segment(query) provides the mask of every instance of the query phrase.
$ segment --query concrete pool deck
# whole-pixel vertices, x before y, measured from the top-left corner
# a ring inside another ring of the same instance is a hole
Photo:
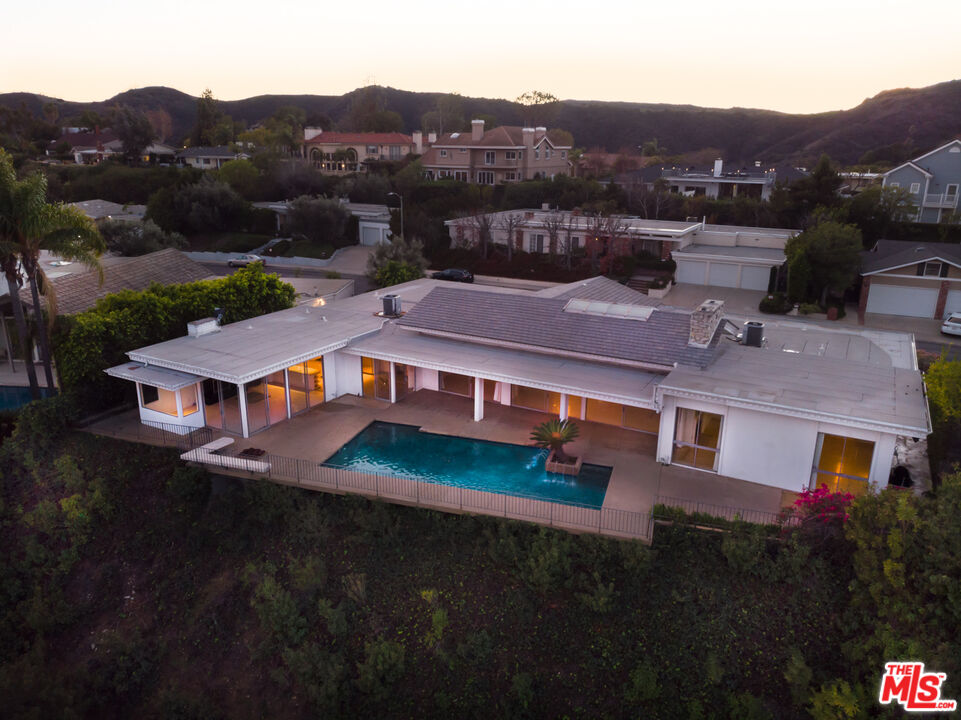
[[[247,439],[237,437],[232,448],[239,452],[247,448],[259,448],[271,454],[322,463],[374,420],[417,426],[428,432],[528,446],[531,428],[549,418],[545,413],[492,403],[485,403],[485,418],[477,423],[473,419],[473,399],[421,389],[392,405],[384,401],[346,396],[313,408],[309,412],[273,426]],[[613,467],[603,506],[608,509],[647,513],[658,496],[733,508],[774,513],[790,500],[790,494],[774,488],[684,467],[662,465],[655,460],[656,436],[587,421],[577,421],[581,436],[565,448],[570,455],[583,456],[585,462]],[[140,423],[138,412],[134,410],[93,423],[88,429],[96,433],[124,437]]]

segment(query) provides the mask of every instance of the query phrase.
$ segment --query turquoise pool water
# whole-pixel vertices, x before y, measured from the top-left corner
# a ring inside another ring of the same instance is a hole
[[[532,447],[440,435],[421,431],[417,427],[374,421],[325,461],[325,465],[343,467],[358,471],[382,474],[503,494],[517,495],[596,508],[602,505],[611,473],[611,467],[584,464],[577,478],[545,472],[547,451]]]
[[[29,387],[7,386],[0,386],[0,410],[11,410],[16,409],[26,404],[31,401],[31,393]],[[45,398],[49,394],[46,388],[41,388],[41,395]]]

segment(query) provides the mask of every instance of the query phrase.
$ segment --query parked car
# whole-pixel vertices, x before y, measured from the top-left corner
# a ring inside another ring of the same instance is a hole
[[[961,336],[961,312],[952,312],[946,316],[941,327],[941,332],[944,334]]]
[[[444,270],[433,273],[432,278],[434,279],[472,283],[474,282],[474,276],[470,271],[462,269],[449,268]]]
[[[250,264],[259,262],[266,265],[265,259],[260,256],[252,254],[244,254],[230,259],[229,259],[227,263],[229,267],[245,267]]]

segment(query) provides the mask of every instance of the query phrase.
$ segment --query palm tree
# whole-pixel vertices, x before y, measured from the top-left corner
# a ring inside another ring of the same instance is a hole
[[[54,388],[48,328],[44,321],[40,297],[42,291],[47,300],[48,319],[51,326],[56,316],[55,293],[39,262],[41,250],[46,250],[67,260],[75,261],[96,269],[102,274],[98,258],[104,250],[104,242],[92,220],[77,209],[60,204],[46,202],[47,179],[39,172],[21,181],[17,181],[10,157],[0,150],[0,261],[9,286],[14,313],[26,357],[30,358],[25,321],[17,290],[22,282],[17,266],[18,259],[22,275],[30,285],[40,354],[44,367],[47,385],[51,392]],[[32,366],[28,361],[27,365],[33,398],[39,398],[39,389]]]
[[[579,428],[570,420],[553,419],[535,426],[531,434],[531,439],[536,446],[552,450],[558,462],[565,463],[571,462],[571,458],[564,453],[563,446],[567,443],[572,441],[579,436]]]

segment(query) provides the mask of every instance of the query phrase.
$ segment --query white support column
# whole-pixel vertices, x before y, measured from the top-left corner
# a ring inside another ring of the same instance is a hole
[[[587,397],[581,396],[580,413],[580,417],[579,419],[583,421],[586,420],[587,403],[588,401]]]
[[[246,438],[250,436],[247,411],[247,407],[245,387],[244,383],[238,383],[238,401],[241,417],[242,436]]]
[[[396,403],[396,388],[395,365],[394,361],[390,361],[389,366],[389,393],[390,403],[392,404]]]
[[[474,377],[474,422],[484,419],[484,383],[483,379],[479,377]]]
[[[289,380],[289,373],[287,367],[284,370],[284,383],[286,403],[286,409],[287,417],[289,420],[292,416],[290,393]],[[279,214],[278,216],[278,224],[279,222]]]
[[[178,391],[174,391],[176,403],[178,419],[183,420],[184,416],[183,409],[183,405],[181,391],[177,390]]]
[[[561,393],[560,398],[559,417],[562,422],[568,419],[568,414],[569,410],[568,405],[568,395],[565,393]]]
[[[206,412],[206,406],[205,397],[203,391],[203,382],[199,382],[194,386],[197,396],[198,412],[200,413],[201,421],[200,427],[204,427],[207,425]]]

